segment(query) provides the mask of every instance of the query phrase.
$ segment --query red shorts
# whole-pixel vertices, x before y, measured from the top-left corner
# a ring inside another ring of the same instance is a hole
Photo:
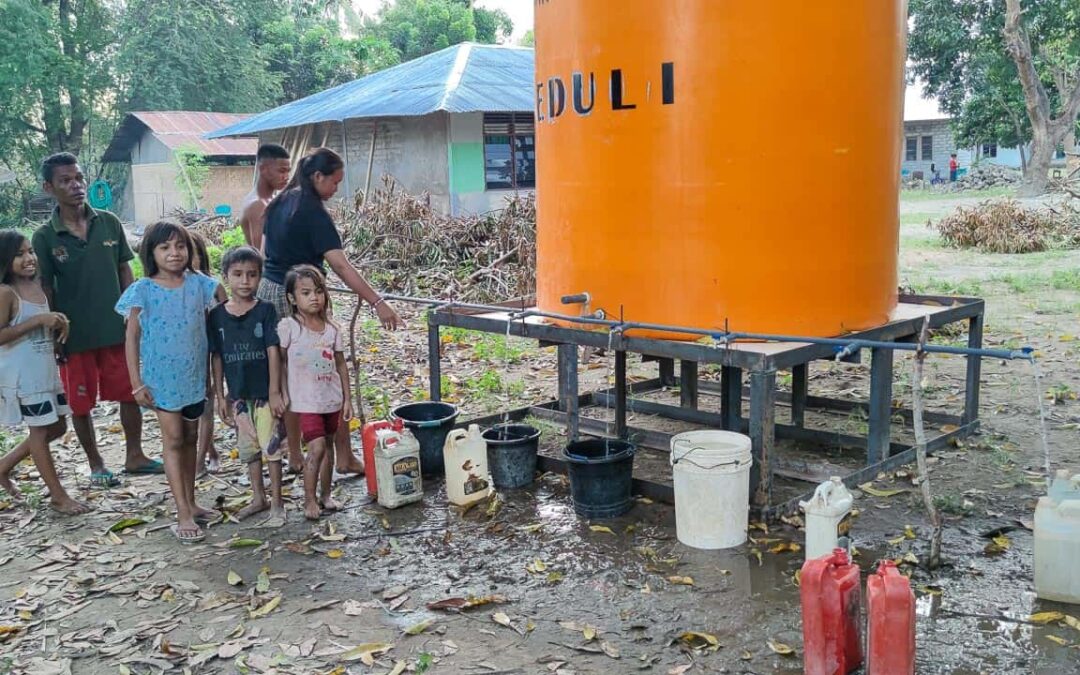
[[[60,375],[68,402],[74,416],[84,416],[89,415],[99,399],[103,400],[130,403],[134,402],[127,365],[124,345],[120,344],[68,355],[66,363],[60,365]]]
[[[341,410],[331,413],[322,414],[316,413],[297,413],[303,442],[307,443],[322,438],[332,436],[336,433],[341,419]]]

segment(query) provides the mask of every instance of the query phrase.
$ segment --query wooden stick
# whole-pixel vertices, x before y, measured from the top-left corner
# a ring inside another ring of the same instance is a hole
[[[930,570],[936,569],[940,564],[940,555],[943,530],[942,520],[933,501],[927,468],[927,442],[924,424],[922,391],[923,369],[926,353],[924,349],[928,338],[929,324],[929,317],[925,317],[919,339],[919,348],[916,352],[913,364],[912,400],[913,425],[916,442],[916,451],[920,490],[933,530],[931,538],[930,554],[927,565]]]

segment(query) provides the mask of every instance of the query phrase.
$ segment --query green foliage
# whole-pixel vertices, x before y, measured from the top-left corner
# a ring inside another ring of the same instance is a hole
[[[520,41],[520,46],[532,48],[535,47],[535,35],[533,30],[528,30],[523,36]]]
[[[129,263],[133,273],[134,279],[137,280],[143,278],[145,274],[140,256],[136,255]]]
[[[193,209],[202,201],[204,191],[209,179],[210,171],[204,154],[198,148],[187,146],[177,149],[174,153],[175,160],[179,168],[178,174],[175,180],[178,189],[185,195],[189,202],[189,207]]]
[[[908,43],[911,72],[927,83],[927,93],[940,101],[943,109],[955,118],[955,131],[959,142],[965,144],[996,141],[1006,146],[1030,140],[1032,133],[1017,69],[1008,52],[1003,31],[1005,23],[1005,3],[1001,0],[910,0],[911,30]],[[1024,5],[1024,21],[1042,80],[1050,95],[1052,105],[1061,102],[1060,73],[1075,73],[1080,64],[1080,4],[1072,0],[1028,0]]]
[[[246,245],[246,242],[242,228],[237,226],[231,229],[226,230],[222,233],[221,240],[221,246],[224,251],[228,251],[234,248]]]
[[[1067,290],[1080,291],[1080,271],[1073,269],[1068,270],[1056,270],[1051,274],[1050,281],[1051,286],[1057,290]]]
[[[369,21],[367,26],[377,38],[385,42],[395,50],[402,61],[410,60],[462,42],[471,41],[494,43],[504,39],[512,33],[513,25],[508,15],[501,10],[491,10],[471,7],[469,0],[399,0],[395,3],[384,5],[377,16],[377,21]]]

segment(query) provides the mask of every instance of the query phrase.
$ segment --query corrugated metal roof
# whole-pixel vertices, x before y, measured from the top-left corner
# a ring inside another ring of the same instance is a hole
[[[534,53],[532,49],[462,43],[256,115],[247,120],[210,133],[207,138],[221,138],[318,123],[363,118],[425,115],[439,111],[454,113],[531,111],[534,107]]]
[[[234,156],[252,157],[257,153],[258,141],[255,137],[219,139],[208,139],[205,134],[225,126],[234,125],[250,118],[251,114],[241,114],[185,111],[140,111],[129,113],[123,120],[103,156],[104,162],[124,162],[129,160],[131,149],[143,134],[149,132],[169,148],[175,150],[184,147],[194,147],[210,157]]]

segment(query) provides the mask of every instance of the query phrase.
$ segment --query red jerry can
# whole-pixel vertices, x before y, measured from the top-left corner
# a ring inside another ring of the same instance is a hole
[[[913,675],[915,671],[915,598],[908,579],[902,575],[892,561],[882,561],[875,573],[867,578],[868,609],[867,675]]]
[[[401,431],[403,426],[400,420],[391,421],[381,420],[364,424],[361,431],[363,456],[367,489],[370,496],[374,499],[377,495],[377,481],[375,467],[374,451],[376,444],[377,432],[381,430],[394,429]]]
[[[802,609],[804,648],[804,674],[809,675],[847,675],[859,667],[863,660],[860,625],[861,599],[860,569],[852,563],[846,550],[837,547],[830,555],[806,561],[802,567],[800,589]]]

